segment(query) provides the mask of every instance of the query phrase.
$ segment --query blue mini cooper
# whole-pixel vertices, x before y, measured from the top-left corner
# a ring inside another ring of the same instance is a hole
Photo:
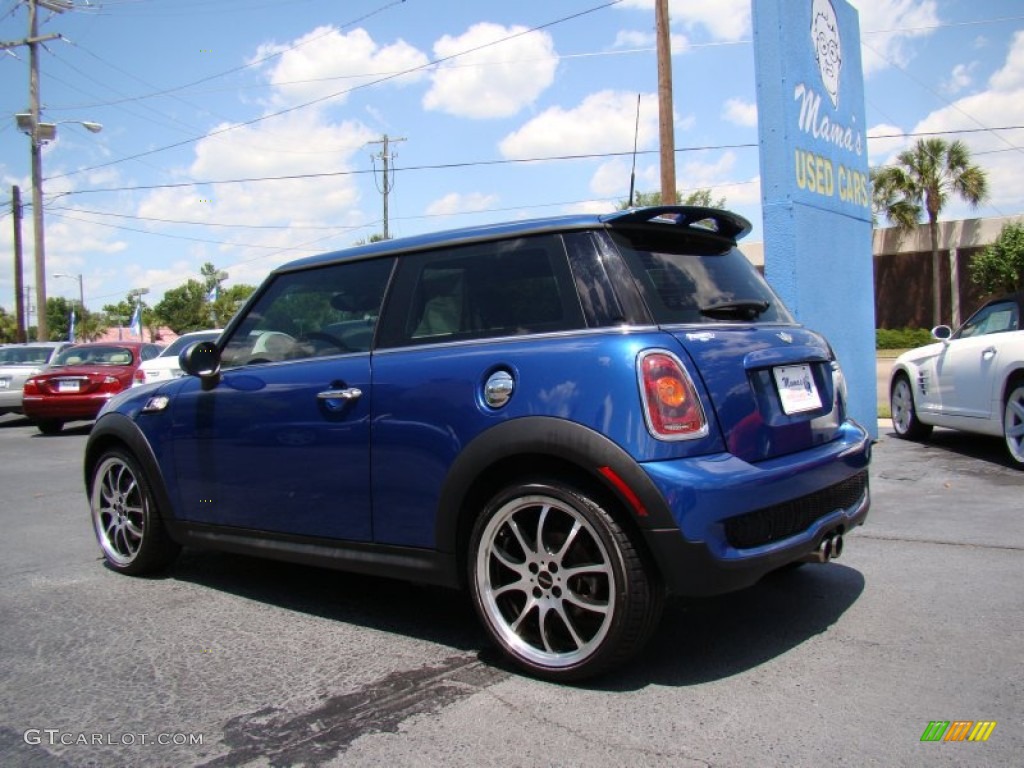
[[[575,216],[497,225],[376,243],[290,263],[274,271],[215,342],[198,342],[180,355],[185,377],[126,391],[104,408],[89,437],[83,468],[95,531],[106,562],[113,570],[137,575],[168,567],[182,546],[223,550],[466,589],[494,643],[522,670],[552,680],[574,680],[599,673],[635,654],[656,628],[665,594],[708,595],[743,588],[784,565],[838,556],[844,534],[864,521],[868,510],[869,437],[848,415],[842,371],[826,339],[798,324],[735,246],[751,225],[740,216],[716,209],[668,206],[597,216]]]

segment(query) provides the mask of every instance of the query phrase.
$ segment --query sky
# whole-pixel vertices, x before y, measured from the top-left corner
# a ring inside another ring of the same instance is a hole
[[[57,138],[43,149],[47,294],[78,298],[79,276],[87,307],[96,310],[144,287],[151,306],[210,262],[229,275],[226,284],[259,284],[270,270],[295,258],[346,247],[382,232],[385,187],[390,236],[567,213],[611,211],[628,197],[634,145],[637,190],[659,191],[657,77],[654,0],[583,0],[495,2],[432,0],[67,0],[75,6],[66,13],[41,12],[40,34],[61,34],[40,50],[42,121],[57,123]],[[1010,0],[855,0],[860,15],[870,164],[884,164],[926,132],[964,141],[989,176],[991,197],[975,211],[951,201],[943,219],[1024,214],[1024,2]],[[705,187],[755,224],[749,240],[760,240],[761,218],[751,0],[670,0],[677,187],[684,194]],[[28,48],[0,50],[0,306],[14,311],[12,185],[19,185],[24,203],[31,198],[29,139],[16,128],[14,114],[29,110]],[[29,30],[24,0],[0,0],[0,41],[21,41]],[[26,285],[34,285],[31,211],[26,207],[22,230]],[[100,122],[104,130],[92,134],[75,121]],[[390,174],[384,182],[385,137]]]

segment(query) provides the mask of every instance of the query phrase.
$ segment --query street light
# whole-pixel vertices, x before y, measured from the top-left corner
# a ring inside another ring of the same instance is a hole
[[[20,113],[15,116],[18,128],[30,136],[31,150],[32,199],[36,282],[37,326],[37,339],[43,341],[49,340],[46,316],[45,260],[45,242],[42,203],[42,145],[55,139],[56,135],[56,123],[44,123],[39,120],[37,68],[35,46],[32,46],[30,52],[33,58],[31,89],[32,93],[32,111],[28,113]],[[96,133],[102,130],[102,125],[96,122],[67,120],[60,123],[73,123],[81,125],[91,132]]]
[[[77,279],[79,286],[79,290],[80,294],[79,299],[79,325],[84,319],[85,310],[84,303],[84,295],[83,278],[82,274],[75,275],[68,273],[54,273],[51,277],[58,278],[64,278]]]

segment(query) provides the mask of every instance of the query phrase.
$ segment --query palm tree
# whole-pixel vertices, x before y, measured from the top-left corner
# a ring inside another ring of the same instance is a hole
[[[871,174],[874,207],[901,230],[908,230],[917,226],[923,212],[927,213],[932,257],[934,325],[940,325],[942,319],[938,242],[938,219],[951,194],[960,197],[974,208],[988,196],[987,174],[980,166],[971,164],[970,152],[965,144],[957,139],[951,143],[939,138],[919,139],[914,147],[899,154],[895,165],[872,169]]]

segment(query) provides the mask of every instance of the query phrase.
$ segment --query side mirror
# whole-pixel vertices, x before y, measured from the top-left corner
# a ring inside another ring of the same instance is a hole
[[[205,385],[213,385],[219,380],[221,364],[219,352],[216,345],[209,341],[200,341],[186,347],[179,355],[179,364],[183,371],[190,375],[196,376],[202,380]]]
[[[944,325],[940,325],[933,328],[931,331],[933,338],[943,341],[950,339],[953,332],[949,326]]]

